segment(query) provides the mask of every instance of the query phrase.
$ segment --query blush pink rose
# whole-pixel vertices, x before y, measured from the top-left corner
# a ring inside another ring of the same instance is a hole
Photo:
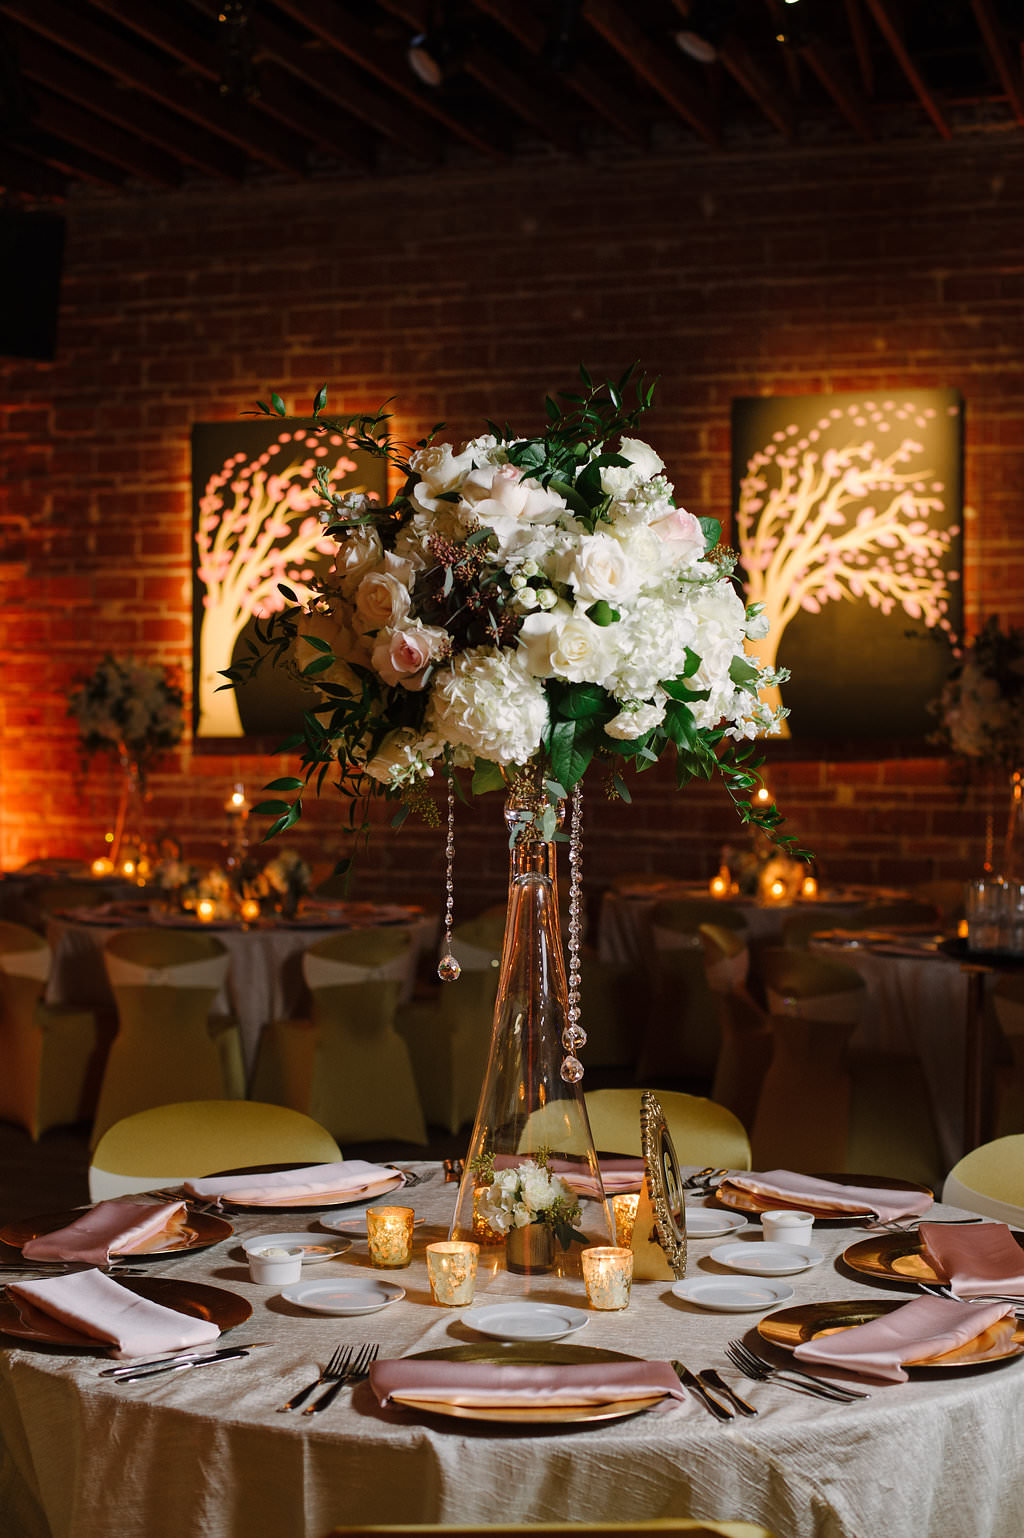
[[[675,509],[670,513],[652,522],[649,527],[669,549],[667,553],[674,564],[690,564],[702,558],[705,552],[705,540],[704,533],[696,517],[683,509]]]
[[[426,668],[436,654],[439,642],[444,632],[430,627],[417,626],[404,629],[389,628],[380,632],[372,653],[372,665],[385,684],[393,687],[399,685],[411,691],[421,690],[424,686]]]

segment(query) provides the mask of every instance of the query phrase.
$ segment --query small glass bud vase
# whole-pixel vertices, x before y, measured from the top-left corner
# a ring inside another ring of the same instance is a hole
[[[563,1037],[569,1024],[567,979],[559,924],[554,841],[543,836],[539,826],[546,797],[538,782],[525,775],[516,780],[507,799],[505,815],[511,842],[509,898],[489,1058],[451,1229],[451,1239],[482,1241],[480,1267],[519,1269],[517,1248],[526,1229],[495,1235],[496,1243],[482,1231],[481,1168],[491,1162],[496,1172],[546,1157],[548,1171],[568,1183],[581,1211],[573,1226],[584,1242],[574,1239],[566,1248],[545,1222],[529,1226],[544,1230],[553,1247],[549,1267],[561,1275],[581,1276],[580,1249],[614,1242],[614,1222],[604,1191],[580,1081],[562,1074],[567,1048]]]

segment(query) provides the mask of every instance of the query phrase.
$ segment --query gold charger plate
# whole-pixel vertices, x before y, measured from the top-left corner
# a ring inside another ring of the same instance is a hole
[[[133,1260],[158,1259],[170,1255],[204,1249],[231,1237],[234,1231],[229,1221],[217,1216],[187,1210],[183,1224],[175,1234],[154,1236],[143,1248],[126,1252],[112,1251],[112,1255],[122,1255]],[[20,1250],[32,1239],[67,1226],[83,1214],[81,1208],[22,1219],[10,1223],[0,1230],[0,1241]],[[39,1261],[40,1265],[60,1262]]]
[[[803,1343],[866,1323],[905,1305],[902,1300],[856,1300],[800,1305],[780,1310],[760,1320],[755,1328],[764,1341],[791,1353]],[[958,1369],[1011,1359],[1024,1354],[1024,1321],[1001,1320],[965,1344],[941,1355],[903,1365],[908,1369]]]
[[[211,1322],[224,1332],[246,1321],[252,1313],[252,1304],[239,1295],[219,1287],[171,1278],[126,1277],[118,1280],[120,1286],[140,1297],[172,1309],[179,1313]],[[39,1343],[62,1345],[73,1349],[110,1350],[110,1346],[84,1335],[13,1294],[9,1287],[0,1291],[0,1333]]]
[[[943,1283],[945,1278],[937,1274],[924,1253],[923,1242],[917,1233],[886,1233],[872,1236],[857,1242],[844,1251],[841,1258],[853,1270],[862,1275],[890,1282],[894,1281],[912,1284],[926,1283],[930,1284]],[[1012,1237],[1024,1250],[1024,1233],[1013,1233]]]
[[[817,1221],[837,1223],[857,1222],[874,1216],[873,1210],[867,1207],[842,1212],[817,1206],[812,1201],[788,1200],[746,1191],[733,1186],[727,1179],[721,1183],[714,1192],[715,1200],[726,1208],[740,1212],[759,1214],[769,1210],[794,1210],[810,1212]],[[817,1174],[813,1177],[843,1185],[932,1194],[930,1187],[906,1180],[868,1175],[846,1174]]]
[[[528,1404],[504,1406],[480,1406],[448,1404],[397,1394],[392,1399],[404,1408],[446,1417],[539,1426],[602,1422],[627,1418],[644,1412],[665,1400],[663,1395],[588,1405],[533,1406]],[[548,1365],[641,1360],[635,1356],[614,1350],[553,1342],[501,1342],[494,1341],[460,1345],[415,1353],[409,1360],[475,1361],[494,1364],[509,1363]]]

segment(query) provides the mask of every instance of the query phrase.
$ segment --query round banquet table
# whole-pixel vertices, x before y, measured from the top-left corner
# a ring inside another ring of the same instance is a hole
[[[887,1533],[925,1538],[1021,1538],[1020,1491],[1024,1467],[1024,1358],[966,1370],[916,1371],[905,1385],[873,1386],[870,1399],[844,1406],[738,1377],[722,1353],[728,1338],[751,1331],[759,1315],[706,1313],[673,1297],[668,1282],[637,1283],[628,1312],[592,1315],[573,1342],[719,1369],[761,1413],[719,1425],[691,1397],[625,1420],[540,1430],[381,1409],[365,1383],[344,1392],[323,1415],[277,1414],[278,1407],[313,1377],[338,1343],[379,1342],[384,1358],[476,1340],[463,1314],[430,1303],[422,1246],[445,1232],[457,1189],[432,1165],[413,1165],[427,1178],[406,1194],[424,1218],[410,1268],[385,1274],[406,1288],[406,1297],[375,1314],[353,1318],[310,1315],[248,1280],[237,1241],[255,1233],[319,1231],[316,1215],[234,1214],[235,1237],[208,1251],[154,1264],[154,1273],[220,1285],[251,1298],[254,1314],[225,1340],[263,1342],[247,1359],[122,1385],[100,1376],[105,1358],[4,1340],[0,1363],[0,1510],[13,1514],[20,1538],[324,1538],[334,1526],[397,1523],[627,1522],[685,1515],[760,1522],[781,1538],[880,1538]],[[910,1290],[861,1282],[833,1264],[843,1249],[864,1236],[860,1227],[817,1224],[813,1238],[826,1263],[790,1278],[795,1304],[831,1298],[908,1298]],[[477,1304],[530,1295],[585,1305],[580,1282],[522,1279],[502,1272],[478,1280]],[[359,1239],[344,1258],[304,1270],[309,1279],[369,1263]],[[690,1240],[689,1275],[720,1271],[708,1256],[720,1239]]]
[[[407,985],[411,994],[419,952],[434,942],[437,919],[425,916],[419,907],[399,904],[337,904],[333,909],[314,910],[293,920],[263,919],[249,929],[238,923],[202,923],[187,916],[153,918],[145,906],[134,909],[121,904],[51,916],[46,929],[53,959],[46,993],[47,1003],[86,1006],[113,1006],[113,997],[105,974],[102,952],[108,938],[126,927],[148,927],[156,924],[214,933],[229,951],[230,961],[226,985],[212,1006],[212,1013],[231,1015],[239,1024],[246,1074],[251,1073],[261,1032],[270,1021],[298,1016],[310,1008],[301,965],[304,952],[320,938],[344,930],[382,924],[407,926],[412,930]]]

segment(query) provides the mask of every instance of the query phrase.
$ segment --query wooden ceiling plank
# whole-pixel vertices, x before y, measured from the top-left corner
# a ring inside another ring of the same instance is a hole
[[[38,102],[33,113],[33,120],[43,131],[107,160],[133,176],[167,187],[178,186],[182,179],[181,167],[178,162],[70,102],[51,99]]]
[[[172,144],[176,158],[205,174],[236,181],[242,180],[245,164],[239,153],[208,134],[200,133],[156,104],[132,91],[110,90],[109,77],[80,64],[26,30],[18,27],[14,29],[18,63],[25,77],[111,122],[140,139],[160,149]]]
[[[613,0],[582,0],[582,16],[630,66],[639,77],[664,100],[677,115],[686,122],[711,145],[718,146],[720,138],[713,120],[710,101],[688,81],[680,68],[675,65],[665,51],[652,42],[633,19]]]
[[[1014,59],[1009,37],[1002,25],[992,0],[971,0],[972,9],[994,67],[1017,122],[1024,123],[1024,79],[1019,62]]]
[[[888,7],[887,0],[865,0],[866,4],[920,102],[940,134],[947,139],[952,138],[952,130],[946,122],[937,100],[918,71],[905,45]]]
[[[847,20],[857,59],[864,91],[870,96],[874,93],[875,86],[874,63],[869,40],[861,0],[845,0]]]
[[[629,111],[614,88],[595,70],[584,62],[573,58],[551,78],[573,91],[625,139],[641,147],[646,146],[647,138],[639,113]],[[500,25],[526,49],[536,55],[541,55],[547,43],[547,30],[540,20],[519,5],[509,5],[507,0],[472,0],[477,9]]]
[[[868,109],[831,48],[822,39],[814,39],[799,48],[800,57],[804,59],[823,87],[828,91],[839,110],[859,136],[867,142],[873,141],[875,134]]]
[[[0,11],[90,63],[247,152],[249,156],[293,175],[306,175],[305,148],[282,139],[280,132],[240,109],[229,109],[212,95],[193,95],[179,73],[153,63],[149,56],[83,16],[80,7],[73,12],[52,0],[0,0]]]
[[[718,49],[719,59],[724,67],[788,142],[796,135],[796,110],[793,101],[775,86],[759,63],[740,40],[733,36],[725,39]]]
[[[446,109],[442,97],[417,82],[402,51],[391,48],[383,43],[362,23],[329,0],[275,0],[276,7],[303,25],[316,37],[369,73],[420,111],[432,117],[458,138],[484,154],[493,157],[503,154],[500,147]]]

